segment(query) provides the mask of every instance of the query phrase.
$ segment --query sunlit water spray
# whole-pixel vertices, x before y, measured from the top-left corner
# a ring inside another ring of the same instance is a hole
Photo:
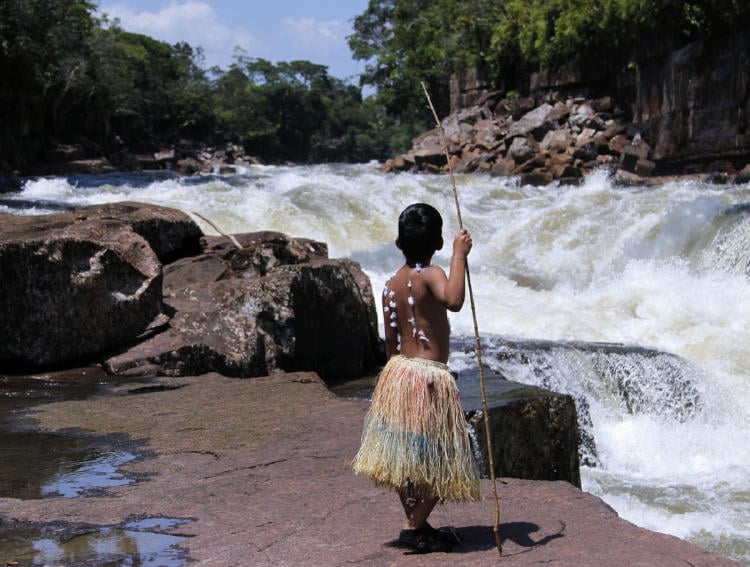
[[[476,175],[457,176],[464,225],[472,232],[475,245],[469,258],[481,332],[489,337],[486,355],[511,379],[536,383],[574,395],[586,408],[597,454],[582,471],[584,489],[602,497],[624,517],[643,527],[673,534],[750,564],[750,446],[745,439],[750,421],[750,192],[750,185],[715,186],[692,182],[676,182],[650,188],[614,188],[605,173],[594,173],[580,188],[554,185],[538,188],[518,185],[517,180]],[[236,176],[209,176],[186,179],[129,177],[52,178],[27,182],[21,192],[0,199],[0,211],[38,214],[59,206],[137,200],[200,212],[227,233],[272,230],[327,242],[331,257],[351,257],[363,265],[378,295],[385,280],[403,261],[394,245],[397,215],[409,203],[424,200],[443,212],[445,245],[434,260],[447,268],[457,224],[452,191],[447,176],[381,174],[377,164],[298,167],[254,166]],[[530,349],[527,363],[500,362],[503,341],[552,341],[552,349]],[[454,336],[473,336],[471,312],[466,308],[451,318]],[[576,343],[613,343],[625,345],[620,351],[598,352],[577,347]],[[20,210],[7,200],[39,202],[33,211]],[[207,234],[216,232],[196,216],[192,217]]]

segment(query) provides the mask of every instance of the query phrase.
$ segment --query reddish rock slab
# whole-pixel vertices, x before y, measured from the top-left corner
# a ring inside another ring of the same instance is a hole
[[[41,406],[34,416],[43,430],[74,430],[101,434],[126,433],[151,453],[149,458],[124,466],[125,472],[138,474],[142,481],[110,490],[110,495],[75,499],[52,498],[34,501],[0,499],[0,519],[42,522],[62,521],[92,526],[119,523],[132,516],[188,518],[193,521],[178,528],[190,560],[205,566],[444,566],[531,565],[551,564],[569,566],[728,566],[737,564],[672,536],[641,529],[622,519],[600,499],[561,481],[529,481],[507,478],[498,479],[502,556],[497,552],[493,532],[495,510],[490,481],[482,481],[483,502],[440,505],[430,519],[435,526],[454,526],[464,543],[449,554],[412,555],[392,546],[404,519],[394,492],[375,487],[368,479],[352,474],[350,464],[357,449],[367,403],[334,397],[313,373],[242,380],[230,379],[213,374],[197,377],[163,380],[163,384],[181,388]],[[123,385],[120,395],[132,388]]]

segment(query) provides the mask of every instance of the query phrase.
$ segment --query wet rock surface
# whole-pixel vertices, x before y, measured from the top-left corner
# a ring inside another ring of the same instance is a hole
[[[482,481],[483,501],[475,504],[438,506],[430,519],[435,526],[453,525],[464,543],[451,554],[409,555],[390,545],[400,530],[403,516],[395,495],[350,472],[350,463],[358,445],[367,402],[335,397],[314,373],[292,373],[247,380],[232,379],[213,374],[156,381],[181,388],[127,395],[143,386],[122,384],[115,396],[48,404],[33,411],[34,428],[49,432],[72,432],[101,435],[118,432],[152,453],[150,458],[124,464],[123,470],[143,479],[88,498],[30,500],[0,499],[0,523],[5,526],[19,522],[85,524],[89,527],[123,525],[131,518],[177,518],[190,521],[178,528],[188,559],[204,565],[492,565],[505,560],[524,566],[552,562],[564,565],[731,565],[736,564],[678,539],[639,528],[623,520],[605,503],[565,482],[533,481],[504,478],[496,480],[501,505],[500,528],[504,554],[500,558],[493,539],[494,507],[489,480]]]

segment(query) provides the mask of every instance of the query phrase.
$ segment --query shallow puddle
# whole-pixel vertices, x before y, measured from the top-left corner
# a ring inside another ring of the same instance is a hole
[[[5,565],[17,565],[21,567],[38,567],[50,565],[114,567],[139,566],[181,567],[187,563],[187,552],[176,545],[188,536],[167,534],[190,520],[170,518],[150,518],[130,521],[118,526],[73,526],[58,524],[30,525],[3,525],[0,521],[0,557]]]
[[[42,404],[60,401],[85,399],[97,396],[132,395],[180,387],[153,383],[152,378],[130,378],[125,381],[121,378],[109,376],[98,365],[57,371],[43,371],[33,374],[7,374],[0,371],[0,497],[27,499],[54,497],[73,498],[100,494],[106,489],[131,483],[135,480],[120,473],[118,468],[144,454],[139,444],[122,435],[90,436],[39,432],[35,429],[33,418],[26,417],[26,410]],[[125,390],[117,391],[117,386],[128,385]]]
[[[130,483],[134,480],[117,472],[120,466],[137,458],[128,451],[93,447],[92,442],[84,439],[46,433],[0,432],[2,439],[0,446],[0,497],[31,499],[50,497],[72,498],[96,494],[105,489]]]
[[[93,367],[20,376],[0,373],[0,496],[21,499],[58,498],[75,498],[101,494],[108,489],[136,481],[119,472],[120,467],[142,455],[136,443],[121,435],[87,437],[33,431],[33,420],[26,419],[24,410],[40,404],[64,400],[82,399],[98,395],[112,395],[112,386],[123,381],[107,376],[100,368]],[[58,523],[37,524],[12,522],[0,517],[0,566],[38,567],[51,565],[113,567],[155,566],[180,567],[187,563],[186,551],[175,546],[187,536],[168,533],[190,520],[167,518],[136,519],[114,526],[73,525]],[[154,387],[146,380],[128,380],[137,386],[127,394],[151,391]]]
[[[96,366],[78,369],[22,376],[18,375],[0,375],[0,489],[0,497],[31,499],[50,497],[74,498],[100,493],[105,489],[134,482],[117,471],[120,466],[136,458],[131,442],[121,436],[108,436],[95,439],[27,430],[31,424],[24,416],[24,410],[40,404],[63,400],[81,399],[105,393],[114,381]]]

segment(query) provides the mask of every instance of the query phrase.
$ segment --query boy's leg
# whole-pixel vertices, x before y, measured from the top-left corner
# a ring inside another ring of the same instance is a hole
[[[405,529],[419,529],[423,527],[427,524],[427,519],[435,506],[439,500],[437,497],[430,497],[422,499],[416,499],[410,496],[408,488],[398,490],[399,495],[406,517]]]
[[[410,489],[399,490],[399,494],[406,516],[406,525],[400,532],[398,542],[400,546],[412,549],[417,553],[446,552],[452,551],[452,547],[460,542],[435,529],[427,523],[427,518],[439,500],[436,496],[417,500],[410,493]]]

